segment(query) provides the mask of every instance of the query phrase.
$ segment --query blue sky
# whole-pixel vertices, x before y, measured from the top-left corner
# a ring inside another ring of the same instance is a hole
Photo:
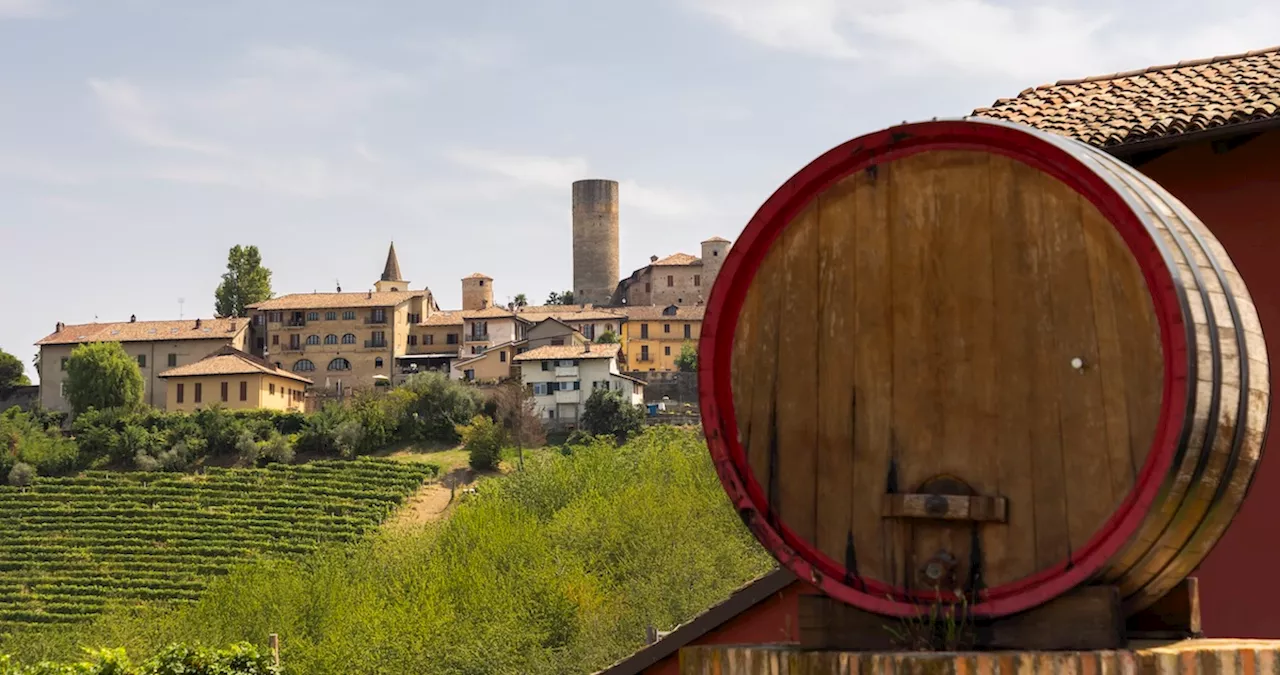
[[[278,293],[367,289],[378,276],[389,240],[395,239],[403,271],[415,287],[430,286],[445,307],[458,306],[460,277],[478,270],[493,276],[499,301],[523,292],[536,302],[571,285],[570,183],[581,177],[621,181],[623,273],[644,264],[651,254],[698,253],[698,242],[714,234],[732,238],[773,189],[807,161],[846,139],[899,121],[958,115],[1040,83],[1269,46],[1280,36],[1280,9],[1269,2],[1242,0],[1227,14],[1201,2],[997,2],[993,0],[650,0],[646,2],[549,0],[444,2],[301,0],[0,0],[0,310],[0,347],[30,363],[36,341],[62,322],[177,318],[209,315],[228,247],[258,244]]]

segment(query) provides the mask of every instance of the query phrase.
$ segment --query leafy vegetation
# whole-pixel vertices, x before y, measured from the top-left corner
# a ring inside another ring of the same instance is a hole
[[[144,381],[137,362],[127,354],[120,342],[99,342],[79,345],[73,349],[68,360],[65,387],[67,399],[75,413],[81,413],[91,409],[132,409],[142,404]]]
[[[0,476],[8,476],[17,464],[24,464],[40,475],[57,475],[80,469],[81,461],[76,444],[63,436],[58,426],[61,417],[28,413],[14,407],[0,413]]]
[[[490,471],[496,469],[501,457],[501,452],[507,441],[505,430],[491,419],[482,415],[476,415],[469,425],[460,427],[459,432],[463,439],[464,448],[468,454],[470,467],[478,471]]]
[[[629,435],[640,431],[643,427],[644,412],[642,408],[625,401],[619,391],[612,390],[596,389],[584,403],[581,424],[582,430],[590,435],[607,435],[615,438],[618,443],[623,443]]]
[[[90,660],[72,664],[52,664],[46,662],[27,667],[14,664],[9,656],[0,655],[0,675],[274,675],[281,671],[273,665],[271,657],[249,643],[239,643],[222,650],[176,645],[170,646],[140,666],[134,667],[123,649],[110,649],[88,650]]]
[[[680,353],[675,360],[675,364],[678,370],[682,372],[696,372],[698,368],[698,356],[696,346],[691,342],[683,342]]]
[[[725,497],[697,431],[661,426],[650,429],[620,448],[605,438],[528,458],[526,471],[479,483],[477,494],[464,496],[447,522],[390,530],[302,559],[260,559],[214,581],[198,601],[184,605],[113,609],[92,623],[25,631],[0,641],[0,650],[27,660],[75,658],[85,646],[112,645],[144,657],[174,640],[189,644],[227,644],[281,634],[282,664],[288,673],[582,673],[601,668],[643,646],[646,626],[672,627],[726,597],[733,589],[773,567],[771,558],[752,540]]]
[[[619,337],[615,332],[607,330],[603,332],[596,338],[595,343],[600,344],[616,344],[620,343]]]
[[[21,360],[4,350],[0,350],[0,397],[5,396],[15,388],[30,385],[30,381],[25,372],[25,367]]]
[[[215,290],[215,311],[219,317],[246,317],[248,305],[264,301],[272,297],[271,280],[271,271],[262,266],[261,254],[256,246],[243,246],[237,245],[230,249],[228,256],[227,271],[222,276],[222,281]]]
[[[0,487],[0,633],[24,625],[82,621],[102,611],[109,601],[190,601],[197,597],[211,575],[222,573],[246,557],[259,554],[304,555],[327,543],[351,541],[381,521],[409,494],[438,471],[435,466],[366,459],[352,462],[325,460],[302,466],[271,465],[263,469],[210,469],[203,475],[181,476],[157,472],[86,472],[74,478],[37,478],[27,488]]]
[[[570,305],[575,304],[575,297],[573,292],[569,290],[561,292],[551,291],[545,304],[550,305]]]

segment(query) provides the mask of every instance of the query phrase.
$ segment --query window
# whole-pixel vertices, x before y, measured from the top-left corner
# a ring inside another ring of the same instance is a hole
[[[673,287],[674,285],[674,276],[672,275],[668,275],[667,278],[667,286],[669,287]]]
[[[296,362],[293,366],[292,370],[295,372],[308,372],[316,370],[313,362],[307,359],[303,359]]]
[[[274,334],[273,336],[272,334],[272,343],[271,341],[272,346],[278,346],[279,342],[279,336],[278,334]]]
[[[650,282],[645,282],[645,292],[647,293],[651,292],[651,286]]]
[[[337,313],[334,311],[328,311],[325,315],[325,321],[333,321],[337,319]]]
[[[466,369],[464,372],[464,376],[467,381],[474,381],[475,377],[475,373],[474,369]]]
[[[649,325],[642,323],[640,326],[640,338],[645,339],[649,337],[648,331]]]
[[[349,333],[343,335],[341,339],[342,344],[354,344],[358,341],[354,334]]]
[[[446,344],[458,344],[458,333],[449,333],[446,337]]]
[[[247,381],[239,381],[239,401],[247,401]]]
[[[67,369],[69,358],[67,357],[62,357],[60,363],[60,367],[62,371],[66,371]]]
[[[196,404],[202,402],[202,383],[194,383],[194,395],[193,399]]]
[[[548,387],[548,383],[533,383],[533,395],[549,395]]]
[[[322,342],[318,335],[311,335],[306,338],[306,345],[318,345]]]
[[[565,343],[563,338],[552,338],[550,344],[553,346],[563,346]]]
[[[347,371],[351,370],[351,365],[349,361],[343,358],[335,358],[327,366],[328,371]]]
[[[178,365],[178,354],[169,354],[169,367],[171,368]]]
[[[434,341],[433,338],[434,336],[430,334],[422,335],[422,343],[425,345],[432,345]]]
[[[273,383],[269,383],[269,394],[274,396],[275,392],[275,384]]]
[[[612,324],[606,324],[606,332],[613,332],[613,329]]]
[[[692,337],[691,332],[691,324],[684,324],[683,329],[683,338],[689,339]]]
[[[668,334],[672,331],[670,331],[671,326],[668,322],[667,324],[664,324],[664,333]]]
[[[670,356],[671,354],[671,350],[670,346],[665,346],[664,349],[664,355],[666,356]]]
[[[485,284],[484,280],[480,280],[479,282],[479,286],[483,288]]]
[[[185,392],[183,383],[178,383],[176,386],[176,402],[180,404],[184,402],[184,396]]]
[[[416,346],[418,343],[418,336],[414,335],[410,335],[408,338],[408,342],[409,346]]]
[[[386,323],[385,313],[385,309],[379,308],[372,310],[370,318],[372,323]]]
[[[229,399],[228,393],[229,389],[229,382],[223,381],[220,385],[220,398],[222,402],[227,402]]]
[[[650,361],[649,353],[649,349],[647,345],[642,345],[641,350],[640,361]]]
[[[663,315],[668,316],[674,316],[677,314],[678,308],[676,305],[669,305],[663,309]]]
[[[306,318],[307,321],[319,321],[319,312],[308,312]]]
[[[584,336],[591,340],[595,338],[595,324],[588,324],[583,326],[583,330]]]
[[[324,344],[329,345],[335,345],[339,343],[339,337],[335,334],[327,334],[324,339]]]
[[[138,355],[137,362],[140,368],[144,368],[147,367],[147,362],[146,355]]]
[[[541,361],[541,371],[551,371],[551,362],[547,361]]]
[[[343,320],[351,321],[356,319],[356,313],[353,311],[343,311]]]
[[[382,357],[376,357],[375,360],[375,368],[384,368],[384,361]]]
[[[500,362],[505,363],[507,362],[507,353],[506,351],[502,351],[501,353],[500,351]]]
[[[421,322],[421,315],[414,313],[408,313],[407,316],[407,320],[409,324],[415,325]]]
[[[693,278],[694,284],[695,287],[700,286],[700,276],[699,274],[695,274]]]

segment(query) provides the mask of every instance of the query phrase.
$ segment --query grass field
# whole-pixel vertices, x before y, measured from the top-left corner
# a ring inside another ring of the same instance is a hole
[[[303,465],[274,465],[261,469],[209,469],[201,475],[142,472],[87,472],[77,477],[39,479],[29,488],[0,487],[0,633],[25,625],[77,622],[94,617],[110,602],[164,601],[181,603],[195,599],[210,579],[249,557],[264,555],[296,556],[309,554],[327,543],[352,541],[384,520],[403,500],[440,471],[436,465],[365,459],[351,461],[325,460]]]

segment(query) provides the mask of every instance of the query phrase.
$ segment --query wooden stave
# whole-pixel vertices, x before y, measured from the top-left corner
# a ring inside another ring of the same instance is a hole
[[[799,560],[806,560],[799,551],[791,548],[777,532],[764,534],[771,534],[768,543],[758,528],[762,524],[770,525],[774,523],[764,523],[760,521],[770,519],[771,514],[760,512],[752,514],[744,512],[743,516],[749,527],[756,531],[757,538],[764,543],[781,562],[788,565],[792,562],[792,558]],[[717,461],[717,469],[731,497],[738,493],[744,492],[744,476],[737,475],[737,468],[726,463]],[[1144,221],[1156,247],[1164,253],[1164,259],[1166,270],[1177,270],[1176,264],[1172,261],[1173,256],[1168,249],[1167,242],[1157,234],[1151,231],[1150,222]],[[703,401],[704,419],[716,419],[719,415],[714,397],[703,394]],[[1052,141],[1058,137],[1044,138],[1049,135],[1039,132],[1035,132],[1019,126],[985,120],[981,120],[977,123],[1014,127],[1024,134],[1028,133],[1041,139]],[[800,562],[801,567],[812,574],[814,583],[819,583],[821,575],[816,567],[812,567],[804,562]],[[1112,186],[1116,196],[1125,199],[1132,208],[1133,198],[1122,189],[1117,189],[1113,181]],[[711,376],[707,370],[700,377],[700,385],[704,391],[710,390]],[[703,427],[707,431],[709,443],[721,432],[711,424],[707,424]],[[1181,316],[1186,317],[1193,313],[1185,297],[1181,297]],[[1185,399],[1192,412],[1196,409],[1197,399],[1189,390]],[[1077,147],[1064,148],[1076,161],[1084,162]],[[1187,350],[1187,356],[1193,367],[1196,365],[1195,360],[1202,349]],[[713,326],[709,331],[704,332],[703,338],[704,342],[714,339],[715,330]],[[1194,340],[1199,340],[1199,336],[1195,335],[1193,322],[1184,322]],[[1179,296],[1185,296],[1187,290],[1184,284],[1176,284],[1176,291]],[[1199,308],[1204,309],[1210,306],[1202,303]],[[1183,447],[1183,443],[1180,442],[1174,445],[1178,448]],[[895,130],[891,129],[883,132],[887,135]],[[784,194],[782,188],[774,195]],[[1188,415],[1188,421],[1196,418],[1192,415]],[[1186,433],[1192,432],[1189,423]],[[1102,177],[1099,172],[1095,171],[1095,175]],[[1207,349],[1208,338],[1204,340]],[[1171,444],[1164,442],[1163,447]],[[732,489],[730,484],[736,484]],[[1061,145],[1055,141],[1054,145]],[[1171,471],[1167,473],[1173,474],[1175,472]],[[759,519],[753,520],[758,515]],[[713,294],[717,290],[713,288]],[[1135,214],[1139,211],[1134,209]]]
[[[1236,348],[1226,355],[1221,344],[1210,344],[1212,407],[1205,411],[1194,392],[1188,392],[1196,411],[1194,419],[1219,419],[1233,410],[1228,451],[1200,455],[1189,484],[1181,493],[1174,520],[1165,523],[1160,538],[1153,542],[1133,541],[1098,577],[1122,587],[1125,612],[1131,615],[1152,605],[1195,570],[1222,536],[1247,496],[1265,445],[1270,407],[1269,369],[1265,342],[1251,296],[1224,247],[1194,213],[1154,181],[1103,151],[1073,139],[1055,137],[1050,140],[1063,149],[1075,148],[1075,153],[1114,180],[1108,180],[1127,193],[1135,207],[1149,211],[1145,221],[1174,245],[1171,249],[1198,262],[1174,277],[1184,282],[1191,317],[1203,316],[1207,327],[1211,322],[1219,330],[1208,332],[1212,343],[1220,343],[1223,328],[1230,330]],[[1224,376],[1234,355],[1237,378]],[[1214,293],[1224,298],[1224,308],[1214,308]],[[1209,439],[1217,426],[1205,424],[1204,435]],[[1223,468],[1218,476],[1211,471],[1215,459]],[[1149,519],[1149,527],[1161,524],[1159,516]],[[1193,372],[1202,371],[1197,354]],[[1189,328],[1199,327],[1197,320],[1187,321]],[[1257,343],[1250,347],[1249,332]],[[1174,464],[1170,478],[1179,471]]]

